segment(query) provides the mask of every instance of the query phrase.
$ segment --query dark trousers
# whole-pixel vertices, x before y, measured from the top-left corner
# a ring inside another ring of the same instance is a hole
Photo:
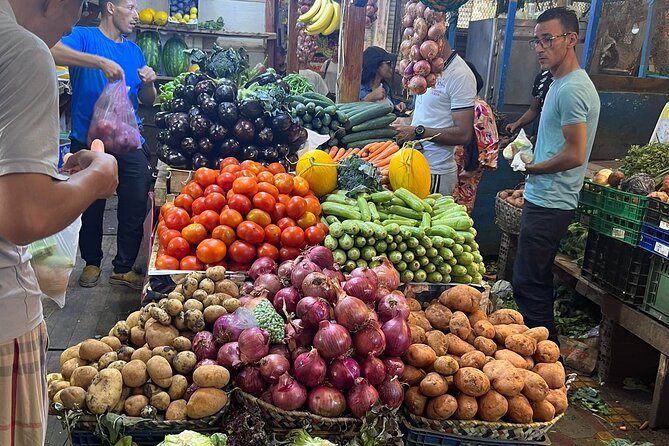
[[[143,224],[147,210],[147,201],[152,179],[146,148],[139,150],[134,150],[122,156],[117,156],[119,184],[117,188],[118,202],[117,217],[118,221],[117,236],[117,253],[112,262],[115,273],[126,273],[132,269],[143,237]],[[106,201],[101,199],[94,202],[82,215],[82,227],[80,231],[79,244],[81,255],[88,265],[100,266],[103,258],[102,244],[103,230],[103,219]],[[71,153],[87,148],[86,145],[74,139],[71,143]]]
[[[513,290],[515,300],[524,318],[526,325],[530,327],[543,326],[549,329],[549,339],[558,342],[554,318],[553,264],[562,238],[566,235],[569,224],[573,221],[575,211],[544,208],[525,201],[522,215],[518,245],[513,272]]]

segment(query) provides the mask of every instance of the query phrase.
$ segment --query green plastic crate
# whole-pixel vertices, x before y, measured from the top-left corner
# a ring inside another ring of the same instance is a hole
[[[666,324],[669,324],[669,261],[657,256],[652,261],[649,281],[646,292],[643,309],[647,313]]]
[[[624,242],[634,247],[638,246],[641,236],[641,229],[642,225],[641,221],[636,222],[603,212],[595,218],[591,227],[600,233],[613,238]]]
[[[623,218],[638,223],[642,222],[644,217],[645,211],[648,206],[649,197],[647,197],[622,191],[611,187],[606,187],[602,192],[602,196],[603,200],[601,209],[603,214],[609,214]]]
[[[593,226],[593,220],[599,215],[603,200],[602,192],[606,187],[592,182],[586,179],[581,190],[577,209],[576,210],[576,221],[588,227]]]
[[[601,208],[603,199],[602,191],[608,187],[594,183],[589,180],[585,180],[580,194],[579,202],[586,206],[593,208]]]

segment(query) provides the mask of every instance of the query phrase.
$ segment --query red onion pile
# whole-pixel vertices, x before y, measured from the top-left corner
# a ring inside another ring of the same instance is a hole
[[[304,63],[308,62],[312,59],[315,52],[318,47],[318,35],[309,35],[306,33],[306,29],[309,23],[303,23],[298,21],[296,26],[298,31],[297,50],[297,54],[299,62]],[[314,3],[314,0],[298,0],[298,14],[303,14],[307,12]]]
[[[237,385],[244,391],[286,410],[308,410],[317,415],[328,417],[341,417],[346,411],[356,417],[361,417],[377,402],[393,408],[399,407],[404,399],[399,379],[405,367],[401,359],[411,342],[408,320],[409,308],[403,294],[395,290],[399,285],[399,274],[385,257],[377,259],[382,263],[374,268],[356,268],[347,279],[338,271],[329,251],[315,247],[293,261],[278,266],[260,258],[251,268],[255,276],[253,295],[261,287],[265,293],[273,293],[272,304],[285,321],[285,344],[271,344],[267,333],[256,326],[238,330],[243,314],[224,315],[212,335],[200,335],[205,339],[214,339],[224,343],[213,357],[234,373]],[[213,354],[202,345],[199,357],[210,358]],[[258,299],[250,299],[247,305],[251,309]]]
[[[400,46],[400,53],[402,58],[398,65],[403,75],[403,86],[408,89],[411,94],[420,95],[426,92],[427,88],[434,86],[436,82],[436,77],[443,71],[444,60],[440,55],[444,46],[447,27],[443,13],[434,11],[418,0],[409,0],[405,6],[405,14],[402,21],[404,27],[403,40]]]

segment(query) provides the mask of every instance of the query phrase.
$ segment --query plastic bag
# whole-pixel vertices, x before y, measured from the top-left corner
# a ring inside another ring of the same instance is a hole
[[[503,151],[503,156],[508,160],[512,160],[511,165],[514,171],[525,171],[525,164],[533,162],[533,144],[527,137],[523,129],[522,128],[517,136]]]
[[[61,309],[65,304],[65,297],[70,275],[75,265],[79,235],[79,231],[81,227],[81,217],[78,217],[73,223],[58,233],[41,240],[34,242],[28,247],[32,256],[31,263],[36,275],[41,291],[57,303]]]
[[[141,148],[141,139],[133,106],[127,94],[128,90],[124,79],[107,84],[95,105],[88,135],[88,142],[89,146],[94,139],[99,139],[104,143],[105,151],[115,155],[124,155],[132,150]]]

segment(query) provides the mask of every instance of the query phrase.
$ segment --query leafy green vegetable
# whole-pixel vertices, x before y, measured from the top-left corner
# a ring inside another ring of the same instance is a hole
[[[214,434],[210,437],[190,430],[186,430],[177,435],[167,435],[163,442],[159,443],[158,446],[227,446],[227,435],[219,433]]]
[[[337,179],[338,187],[348,191],[347,195],[354,197],[361,192],[373,193],[382,189],[379,169],[369,162],[355,155],[353,155],[339,163],[337,170]]]
[[[588,228],[579,223],[576,222],[569,225],[567,234],[563,239],[560,246],[560,252],[570,258],[576,261],[579,266],[581,266],[583,261],[588,232]]]
[[[223,17],[219,16],[217,20],[208,20],[204,22],[200,22],[197,27],[201,30],[208,30],[219,31],[224,29],[224,21]]]
[[[296,429],[289,433],[288,441],[290,441],[289,446],[338,446],[333,443],[319,438],[310,436],[304,429]]]
[[[240,102],[246,99],[254,99],[260,102],[264,110],[272,115],[276,114],[280,110],[281,105],[285,103],[288,97],[288,93],[279,85],[276,83],[271,83],[264,85],[255,82],[247,88],[243,88],[238,91],[238,98]]]
[[[657,143],[653,143],[643,146],[633,145],[629,150],[620,167],[627,177],[639,173],[645,173],[650,175],[655,178],[656,183],[660,183],[663,176],[669,173],[669,145]]]
[[[199,65],[201,71],[215,79],[226,78],[230,79],[238,83],[242,74],[249,68],[248,55],[244,47],[237,50],[231,48],[224,49],[216,44],[214,44],[211,54],[209,56],[202,50],[195,48],[187,51],[191,56],[191,63]]]
[[[163,103],[173,99],[173,93],[176,87],[180,85],[183,85],[186,77],[189,73],[185,72],[186,73],[182,73],[173,80],[169,82],[160,85],[158,98],[160,103]]]
[[[556,329],[559,335],[571,338],[583,338],[597,323],[584,304],[584,299],[578,295],[572,287],[562,284],[555,289],[555,300],[554,309]]]
[[[375,405],[365,416],[359,435],[354,438],[347,446],[400,446],[404,444],[397,418],[396,410],[392,410],[385,406]]]
[[[122,438],[113,446],[136,446],[136,443],[133,442],[131,436],[126,436]]]
[[[615,438],[607,442],[608,446],[654,446],[654,444],[649,442],[639,442],[627,440],[625,439]]]
[[[291,94],[298,95],[307,92],[313,92],[314,88],[305,77],[297,73],[292,73],[284,76],[284,81],[290,86],[290,90]]]
[[[589,387],[584,387],[576,390],[576,391],[569,393],[568,398],[570,403],[597,414],[604,415],[610,415],[611,413],[610,407],[603,401],[599,393],[596,389]]]

